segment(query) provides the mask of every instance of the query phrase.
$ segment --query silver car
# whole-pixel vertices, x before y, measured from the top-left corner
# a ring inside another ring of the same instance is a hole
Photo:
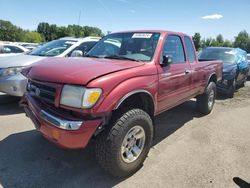
[[[25,54],[0,58],[0,91],[9,95],[18,96],[22,96],[26,90],[27,80],[21,73],[21,71],[24,67],[41,60],[50,57],[77,57],[81,56],[95,45],[100,39],[100,37],[96,37],[76,38],[70,38],[66,37],[68,38],[63,38],[49,42],[35,49],[31,52],[29,54]]]

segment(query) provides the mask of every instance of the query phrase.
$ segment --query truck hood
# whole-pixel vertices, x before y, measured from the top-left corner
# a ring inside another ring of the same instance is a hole
[[[136,67],[144,65],[144,62],[139,62],[124,60],[120,60],[97,58],[60,58],[49,58],[41,61],[33,65],[29,71],[28,76],[32,79],[36,80],[49,82],[70,84],[87,85],[88,82],[98,77],[115,72]]]
[[[235,63],[223,63],[223,73],[227,73],[231,72],[235,70],[235,72],[237,68],[237,64]]]
[[[0,68],[17,67],[19,67],[26,66],[41,60],[47,58],[47,57],[36,56],[24,54],[20,54],[22,55],[8,56],[4,57],[0,57]]]

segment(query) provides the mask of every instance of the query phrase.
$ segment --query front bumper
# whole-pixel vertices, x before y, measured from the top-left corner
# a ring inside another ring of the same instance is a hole
[[[217,83],[217,91],[218,93],[229,94],[230,92],[230,86],[233,84],[229,83],[232,81],[226,80],[222,80],[218,82]]]
[[[20,73],[17,74],[13,76],[10,76],[0,77],[0,92],[7,93],[5,94],[16,96],[23,96],[24,92],[26,91],[27,79]]]
[[[47,139],[52,142],[61,147],[69,149],[75,149],[82,148],[86,147],[89,141],[94,134],[96,130],[102,123],[102,119],[87,120],[81,120],[70,117],[68,117],[64,114],[58,113],[44,104],[33,98],[29,94],[25,94],[20,102],[21,106],[23,106],[26,113],[30,118],[35,125],[36,129]],[[78,126],[72,126],[76,124]]]

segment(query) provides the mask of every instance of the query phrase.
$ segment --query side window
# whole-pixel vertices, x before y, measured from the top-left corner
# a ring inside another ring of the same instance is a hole
[[[80,50],[84,52],[88,52],[97,42],[93,41],[89,42],[85,42],[83,43],[74,50]]]
[[[5,46],[11,50],[11,53],[20,53],[25,52],[23,50],[19,49],[20,48],[13,46],[9,46],[7,45]]]
[[[85,42],[81,44],[70,52],[68,55],[68,56],[72,56],[71,55],[74,50],[79,50],[83,52],[84,53],[88,52],[97,42],[98,41],[91,41],[89,42]]]
[[[164,45],[163,51],[163,55],[170,56],[173,58],[173,64],[176,64],[185,63],[184,51],[182,42],[179,36],[171,35],[169,36],[168,36]]]
[[[193,63],[195,60],[195,53],[191,39],[189,37],[185,36],[184,38],[185,42],[185,44],[187,52],[187,59],[189,63]]]
[[[2,53],[11,53],[11,49],[6,46],[3,46],[2,49]]]

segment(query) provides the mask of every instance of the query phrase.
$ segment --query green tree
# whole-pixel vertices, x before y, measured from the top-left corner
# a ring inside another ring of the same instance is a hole
[[[58,27],[57,30],[56,35],[57,33],[57,37],[60,38],[68,36],[74,36],[73,31],[69,28],[62,26],[63,27]]]
[[[42,22],[38,24],[37,31],[39,33],[43,36],[46,41],[49,41],[50,39],[50,25],[46,22]]]
[[[23,37],[24,31],[20,28],[14,25],[10,22],[8,21],[0,20],[0,40],[7,41],[14,41],[12,42],[18,41],[22,41],[23,39]]]
[[[216,37],[217,45],[219,46],[223,46],[224,42],[224,39],[222,35],[220,34]]]
[[[234,45],[234,47],[240,48],[249,52],[250,52],[250,38],[248,33],[244,30],[245,31],[241,31],[235,38]]]
[[[225,40],[223,44],[224,47],[233,47],[233,43],[229,40]]]
[[[24,35],[24,40],[22,41],[33,43],[39,43],[43,42],[43,39],[40,33],[32,31],[33,32],[29,31],[26,31]]]
[[[198,33],[195,33],[193,37],[192,36],[193,40],[196,50],[199,50],[201,47],[201,37],[200,33],[196,32]]]

